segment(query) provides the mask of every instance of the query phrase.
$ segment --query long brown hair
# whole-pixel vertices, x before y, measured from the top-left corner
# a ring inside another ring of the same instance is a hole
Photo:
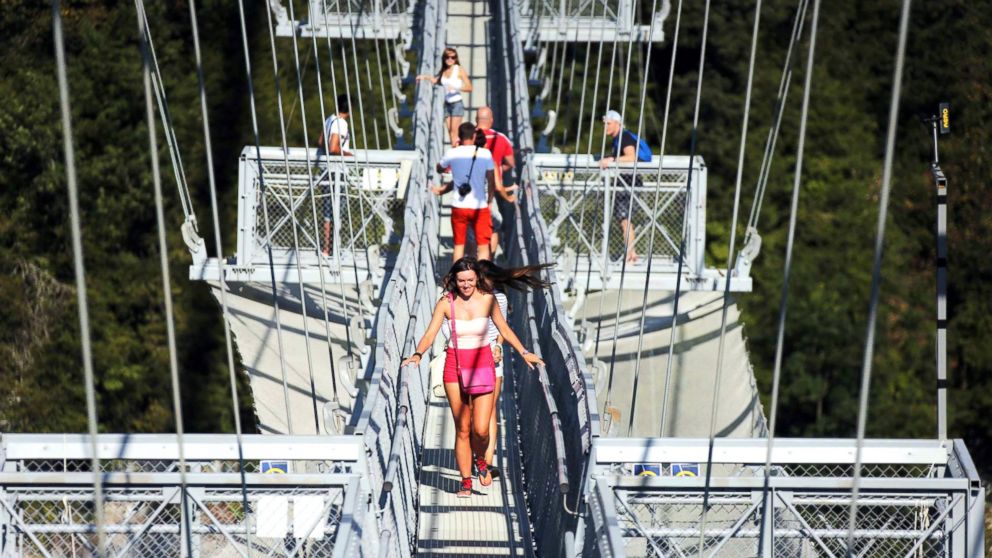
[[[456,50],[451,47],[446,47],[443,52],[441,59],[441,68],[439,71],[437,76],[438,80],[442,79],[446,70],[450,67],[446,63],[446,58],[449,53],[454,55],[455,59],[454,65],[458,64],[459,60],[459,56]]]
[[[466,256],[454,262],[449,270],[442,279],[442,287],[446,293],[457,293],[457,274],[464,271],[474,271],[477,275],[477,284],[476,288],[480,288],[481,282],[479,278],[480,273],[477,267],[478,263],[475,257]],[[488,293],[490,291],[483,291]]]
[[[478,276],[477,282],[479,290],[490,293],[496,290],[504,290],[508,288],[521,291],[525,291],[529,289],[542,289],[550,287],[552,284],[540,278],[544,270],[552,268],[554,264],[549,263],[510,268],[503,268],[488,260],[478,260],[474,266]]]

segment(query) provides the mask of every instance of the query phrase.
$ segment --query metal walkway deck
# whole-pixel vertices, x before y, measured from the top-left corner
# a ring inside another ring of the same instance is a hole
[[[764,425],[736,307],[730,305],[723,372],[718,383],[715,358],[722,305],[718,293],[723,278],[705,267],[705,169],[665,157],[651,163],[665,204],[642,205],[647,188],[624,187],[643,210],[635,229],[665,234],[661,282],[644,273],[649,295],[617,280],[618,236],[608,217],[619,189],[588,155],[535,157],[529,88],[554,77],[554,72],[527,72],[569,41],[643,40],[645,25],[631,0],[551,4],[528,0],[390,0],[367,12],[364,4],[312,1],[305,21],[272,1],[280,34],[384,41],[397,51],[393,95],[414,82],[413,151],[358,151],[354,160],[321,162],[303,148],[248,147],[239,163],[238,242],[234,258],[207,258],[202,246],[189,238],[191,280],[226,281],[230,320],[265,435],[165,434],[0,434],[0,557],[99,555],[101,532],[106,532],[108,555],[163,556],[480,556],[614,557],[635,556],[942,556],[976,558],[984,552],[985,488],[962,440],[885,440],[763,439]],[[509,325],[546,364],[531,371],[509,352],[499,409],[498,480],[464,500],[455,498],[459,477],[453,458],[454,425],[446,401],[432,393],[428,363],[400,366],[431,320],[439,277],[451,263],[450,215],[427,188],[447,140],[440,89],[412,76],[436,72],[442,49],[455,45],[475,88],[465,101],[469,123],[484,102],[494,107],[496,126],[515,142],[520,196],[506,223],[504,246],[507,266],[558,262],[544,277],[558,288],[509,293]],[[683,229],[689,242],[687,290],[680,301],[671,387],[663,385],[672,328],[674,263]],[[334,213],[333,258],[320,257],[322,230],[316,207],[329,199]],[[727,278],[733,291],[750,290],[749,263]],[[638,387],[632,385],[641,315],[646,317]],[[391,127],[398,137],[408,123],[394,104]],[[669,421],[659,434],[659,400],[666,391]],[[591,22],[583,35],[566,33],[570,20]],[[720,402],[713,436],[709,422],[713,401]],[[413,73],[405,55],[415,47],[419,60]],[[856,510],[856,530],[845,530],[849,511]],[[567,306],[562,294],[587,285]],[[666,1],[655,19],[663,22],[671,6]]]
[[[516,453],[513,397],[501,397],[500,410],[498,417],[500,437],[494,462],[505,474],[488,487],[481,487],[476,481],[472,498],[460,499],[455,496],[460,480],[453,454],[454,426],[446,400],[432,395],[429,405],[419,490],[420,508],[418,543],[418,556],[532,556],[528,537],[524,536],[527,523],[526,510],[515,479],[519,471],[519,465],[513,457]]]
[[[520,467],[516,439],[515,400],[505,387],[499,402],[498,423],[499,439],[494,463],[504,474],[488,487],[481,487],[476,480],[472,498],[460,499],[455,496],[460,478],[454,458],[454,425],[446,399],[431,392],[427,411],[419,492],[418,556],[529,556],[533,555],[528,534],[527,513],[520,487]],[[456,0],[448,3],[446,29],[448,45],[456,45],[461,61],[473,84],[473,91],[465,96],[466,122],[474,121],[476,109],[488,103],[488,79],[490,18],[488,0]],[[452,235],[447,195],[442,201],[440,228],[441,251],[435,268],[440,276],[451,264]]]

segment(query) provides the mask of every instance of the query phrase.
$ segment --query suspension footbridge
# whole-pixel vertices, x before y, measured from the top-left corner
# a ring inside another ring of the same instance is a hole
[[[760,249],[755,208],[742,249],[719,268],[706,263],[707,163],[693,138],[690,154],[666,154],[667,99],[660,150],[649,160],[600,168],[592,138],[603,107],[620,109],[635,132],[642,133],[648,62],[654,45],[679,39],[682,3],[601,0],[555,3],[508,0],[440,0],[268,3],[266,17],[279,104],[280,146],[260,145],[250,46],[243,11],[239,13],[255,142],[242,149],[236,177],[213,177],[204,83],[200,88],[211,189],[216,180],[237,180],[237,231],[217,230],[211,258],[197,226],[143,0],[136,0],[152,154],[161,125],[184,211],[183,236],[191,256],[187,279],[208,283],[224,316],[233,393],[237,373],[248,377],[259,433],[184,434],[174,344],[170,339],[177,434],[98,434],[87,336],[83,343],[91,427],[89,433],[0,434],[0,556],[796,556],[982,556],[986,491],[963,441],[867,439],[863,423],[852,439],[786,439],[774,437],[780,361],[768,410],[761,404],[735,299],[751,291],[750,263]],[[467,122],[486,104],[516,148],[519,201],[502,206],[502,265],[550,263],[548,290],[509,293],[510,327],[547,363],[533,371],[509,353],[503,395],[498,402],[497,480],[465,499],[455,499],[459,476],[453,457],[454,426],[445,399],[432,385],[428,357],[419,365],[400,366],[428,325],[453,249],[448,205],[429,190],[448,139],[441,90],[414,76],[433,73],[445,47],[456,47],[474,88],[465,100]],[[348,156],[322,154],[307,126],[339,111],[329,102],[340,90],[348,93],[357,148]],[[71,209],[77,196],[58,1],[53,9]],[[794,38],[809,34],[808,64],[813,64],[819,2],[799,1]],[[293,43],[292,77],[280,85],[276,40]],[[298,54],[308,50],[332,72],[305,82]],[[89,333],[81,248],[75,244],[82,330]],[[287,120],[299,116],[305,145],[288,145]],[[220,234],[236,236],[234,254],[221,253]],[[320,115],[305,113],[307,95],[320,96]],[[195,2],[188,3],[199,65]],[[697,123],[703,77],[699,71],[695,109]],[[161,191],[159,161],[153,156],[155,186]],[[745,109],[739,167],[748,125]],[[699,62],[705,61],[706,21]]]

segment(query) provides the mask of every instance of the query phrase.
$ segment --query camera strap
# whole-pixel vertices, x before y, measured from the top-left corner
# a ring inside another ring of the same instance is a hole
[[[474,168],[474,166],[479,148],[480,147],[476,146],[474,151],[469,170],[466,176],[466,181],[465,183],[471,186],[471,179]]]

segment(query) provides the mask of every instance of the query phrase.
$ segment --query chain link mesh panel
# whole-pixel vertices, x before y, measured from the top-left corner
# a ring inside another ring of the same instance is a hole
[[[418,156],[411,173],[406,202],[401,215],[403,235],[398,254],[382,291],[382,299],[374,324],[375,347],[367,366],[367,375],[371,380],[366,412],[358,421],[357,430],[364,433],[365,444],[369,448],[368,471],[375,514],[370,513],[364,524],[363,550],[367,555],[374,545],[379,556],[410,557],[416,547],[420,459],[427,412],[430,355],[425,355],[419,370],[407,373],[407,400],[401,400],[401,362],[426,329],[432,314],[436,291],[435,261],[440,249],[437,233],[440,213],[436,198],[427,191],[428,162],[438,160],[442,152],[442,99],[435,88],[422,84],[418,88],[415,122],[415,149]],[[417,16],[421,34],[421,63],[428,65],[438,58],[444,46],[443,32],[446,3],[442,0],[422,4]],[[394,452],[399,460],[390,492],[382,489],[390,458]],[[408,409],[406,427],[397,434],[398,411],[404,404]],[[373,229],[348,229],[350,235],[373,233]]]
[[[251,547],[251,554],[277,556],[331,556],[344,504],[344,486],[292,487],[277,486],[249,489],[246,532],[246,516],[241,489],[228,487],[188,487],[184,493],[178,486],[144,487],[105,487],[105,528],[108,554],[114,556],[161,557],[185,555],[187,544],[201,556],[242,556]],[[11,504],[10,545],[18,556],[90,556],[97,553],[92,489],[60,486],[5,487],[3,497]],[[284,514],[271,512],[272,505]]]
[[[762,526],[761,507],[764,501],[762,491],[732,492],[721,490],[712,492],[703,523],[703,492],[643,492],[617,490],[616,495],[617,518],[623,536],[626,556],[699,556],[699,545],[702,540],[703,555],[723,557],[749,557],[757,555]],[[943,557],[949,536],[949,529],[930,529],[932,524],[951,503],[949,494],[920,494],[909,496],[866,494],[861,498],[853,554],[859,556],[902,557],[915,547],[914,557]],[[773,519],[774,556],[803,558],[828,555],[847,556],[848,515],[851,501],[850,495],[828,495],[818,492],[770,491],[768,495]]]

